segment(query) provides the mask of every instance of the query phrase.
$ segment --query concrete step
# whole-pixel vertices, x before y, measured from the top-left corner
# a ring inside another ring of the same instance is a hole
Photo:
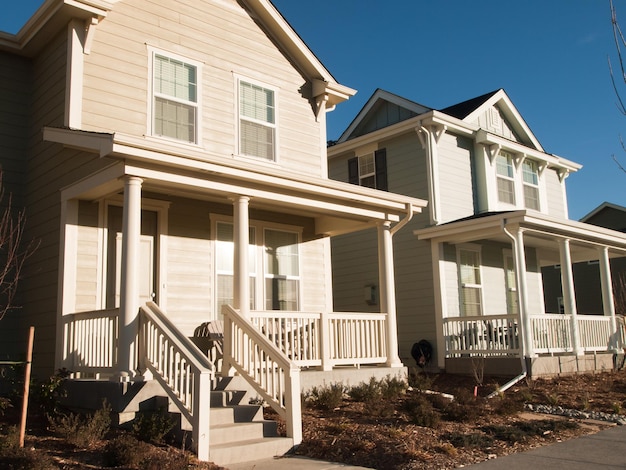
[[[210,430],[210,442],[214,445],[225,444],[229,443],[234,444],[237,442],[261,439],[265,437],[277,437],[277,422],[263,420],[265,421],[256,421],[244,423],[238,423],[215,425],[211,425]]]
[[[240,463],[271,458],[283,455],[293,448],[293,439],[280,437],[275,437],[245,441],[240,441],[235,443],[212,445],[210,451],[209,459],[213,462],[219,465],[224,466],[235,463]]]
[[[210,412],[210,421],[211,425],[232,424],[232,423],[256,421],[263,420],[263,415],[262,408],[257,405],[235,405],[237,406],[217,407],[211,407]]]
[[[210,395],[211,401],[211,407],[216,406],[216,407],[233,405],[248,404],[244,401],[247,396],[247,392],[242,390],[213,390]]]

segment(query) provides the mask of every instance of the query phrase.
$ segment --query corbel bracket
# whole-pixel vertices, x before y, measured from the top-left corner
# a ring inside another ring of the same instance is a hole
[[[95,16],[85,22],[85,37],[83,49],[84,54],[89,55],[91,51],[91,48],[95,34],[96,28],[102,18]]]

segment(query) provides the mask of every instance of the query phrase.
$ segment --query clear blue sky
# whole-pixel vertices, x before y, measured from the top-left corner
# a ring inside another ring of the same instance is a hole
[[[496,0],[318,0],[311,2],[296,0],[272,0],[275,5],[340,83],[358,90],[358,94],[328,115],[328,138],[337,138],[376,89],[381,88],[433,108],[441,108],[500,88],[504,88],[546,151],[582,164],[583,168],[566,180],[571,218],[578,219],[606,200],[626,207],[626,176],[611,159],[615,154],[626,167],[626,153],[620,146],[620,135],[626,140],[626,117],[619,114],[607,67],[607,55],[616,60],[608,0],[530,0],[518,1]],[[16,32],[42,1],[38,0],[4,1],[0,11],[0,30]],[[618,15],[626,29],[626,0],[615,0]],[[626,99],[626,86],[622,86],[623,95]]]

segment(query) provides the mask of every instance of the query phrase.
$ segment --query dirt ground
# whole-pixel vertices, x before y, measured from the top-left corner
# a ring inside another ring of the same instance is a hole
[[[524,410],[524,404],[546,404],[579,410],[626,414],[626,370],[594,374],[521,381],[502,394],[490,399],[485,397],[507,380],[486,378],[483,385],[475,390],[475,378],[442,374],[413,376],[410,390],[391,398],[380,396],[358,401],[345,392],[339,404],[329,409],[305,403],[303,414],[303,442],[295,452],[300,455],[385,470],[432,469],[452,469],[498,456],[518,452],[600,430],[613,424],[531,413]],[[99,441],[87,448],[78,448],[53,435],[42,419],[33,416],[29,421],[26,439],[26,450],[45,455],[46,468],[70,470],[87,469],[105,469],[102,454],[107,440]],[[162,445],[152,447],[154,466],[140,465],[123,467],[129,469],[157,468],[161,470],[181,468],[218,469],[216,465],[200,464],[188,459],[186,466],[180,466],[181,459],[174,458],[182,450]],[[8,427],[15,424],[15,414],[9,412],[0,417],[0,442],[5,438]],[[35,468],[39,467],[10,466],[0,458],[0,469]],[[455,395],[454,401],[425,390]]]

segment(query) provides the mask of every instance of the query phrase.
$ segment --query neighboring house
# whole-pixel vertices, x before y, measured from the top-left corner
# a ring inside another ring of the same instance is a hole
[[[366,381],[370,376],[403,373],[403,365],[398,358],[395,318],[392,235],[427,204],[423,200],[338,182],[327,177],[325,114],[356,92],[336,82],[268,0],[47,0],[16,35],[0,33],[0,152],[5,182],[27,214],[25,238],[41,241],[37,252],[27,261],[20,287],[22,309],[4,318],[0,332],[2,355],[15,356],[25,349],[28,325],[35,325],[34,371],[42,378],[63,366],[72,372],[73,399],[95,407],[105,395],[125,420],[155,395],[165,395],[189,429],[200,458],[223,464],[264,455],[236,441],[226,452],[226,427],[209,406],[211,400],[231,403],[236,393],[217,400],[210,391],[226,385],[216,378],[223,358],[223,376],[236,370],[252,389],[286,418],[289,440],[270,451],[273,456],[301,442],[300,390],[330,380]],[[376,233],[379,241],[371,250],[380,259],[381,315],[332,313],[330,237],[367,229]],[[212,352],[212,364],[189,339],[195,335],[209,335],[195,340]],[[231,423],[232,435],[249,442],[254,438]]]
[[[575,263],[573,267],[574,282],[580,295],[576,297],[577,309],[579,313],[595,315],[603,315],[603,309],[598,260],[592,260],[581,263]],[[621,232],[626,232],[626,208],[609,202],[605,202],[580,219],[583,222]],[[544,294],[545,298],[546,311],[553,313],[563,313],[564,309],[561,285],[560,264],[541,269],[545,288]],[[626,258],[610,259],[616,314],[626,315]]]
[[[425,338],[434,348],[431,368],[468,373],[478,367],[489,373],[516,375],[527,372],[538,375],[612,367],[612,354],[616,347],[616,325],[609,258],[626,256],[626,236],[616,231],[568,219],[565,178],[581,166],[545,151],[503,89],[437,111],[378,89],[336,143],[328,147],[329,173],[332,178],[428,200],[428,209],[412,218],[408,225],[414,233],[404,230],[394,238],[400,356],[406,364],[415,364],[410,353],[413,344]],[[371,253],[377,240],[369,233],[338,236],[332,242],[335,310],[366,309],[374,313],[379,307],[362,293],[376,287],[377,260]],[[599,265],[598,284],[603,288],[602,317],[578,315],[572,272],[572,263],[591,260]],[[544,302],[541,267],[560,264],[563,283],[564,315],[548,315]]]

